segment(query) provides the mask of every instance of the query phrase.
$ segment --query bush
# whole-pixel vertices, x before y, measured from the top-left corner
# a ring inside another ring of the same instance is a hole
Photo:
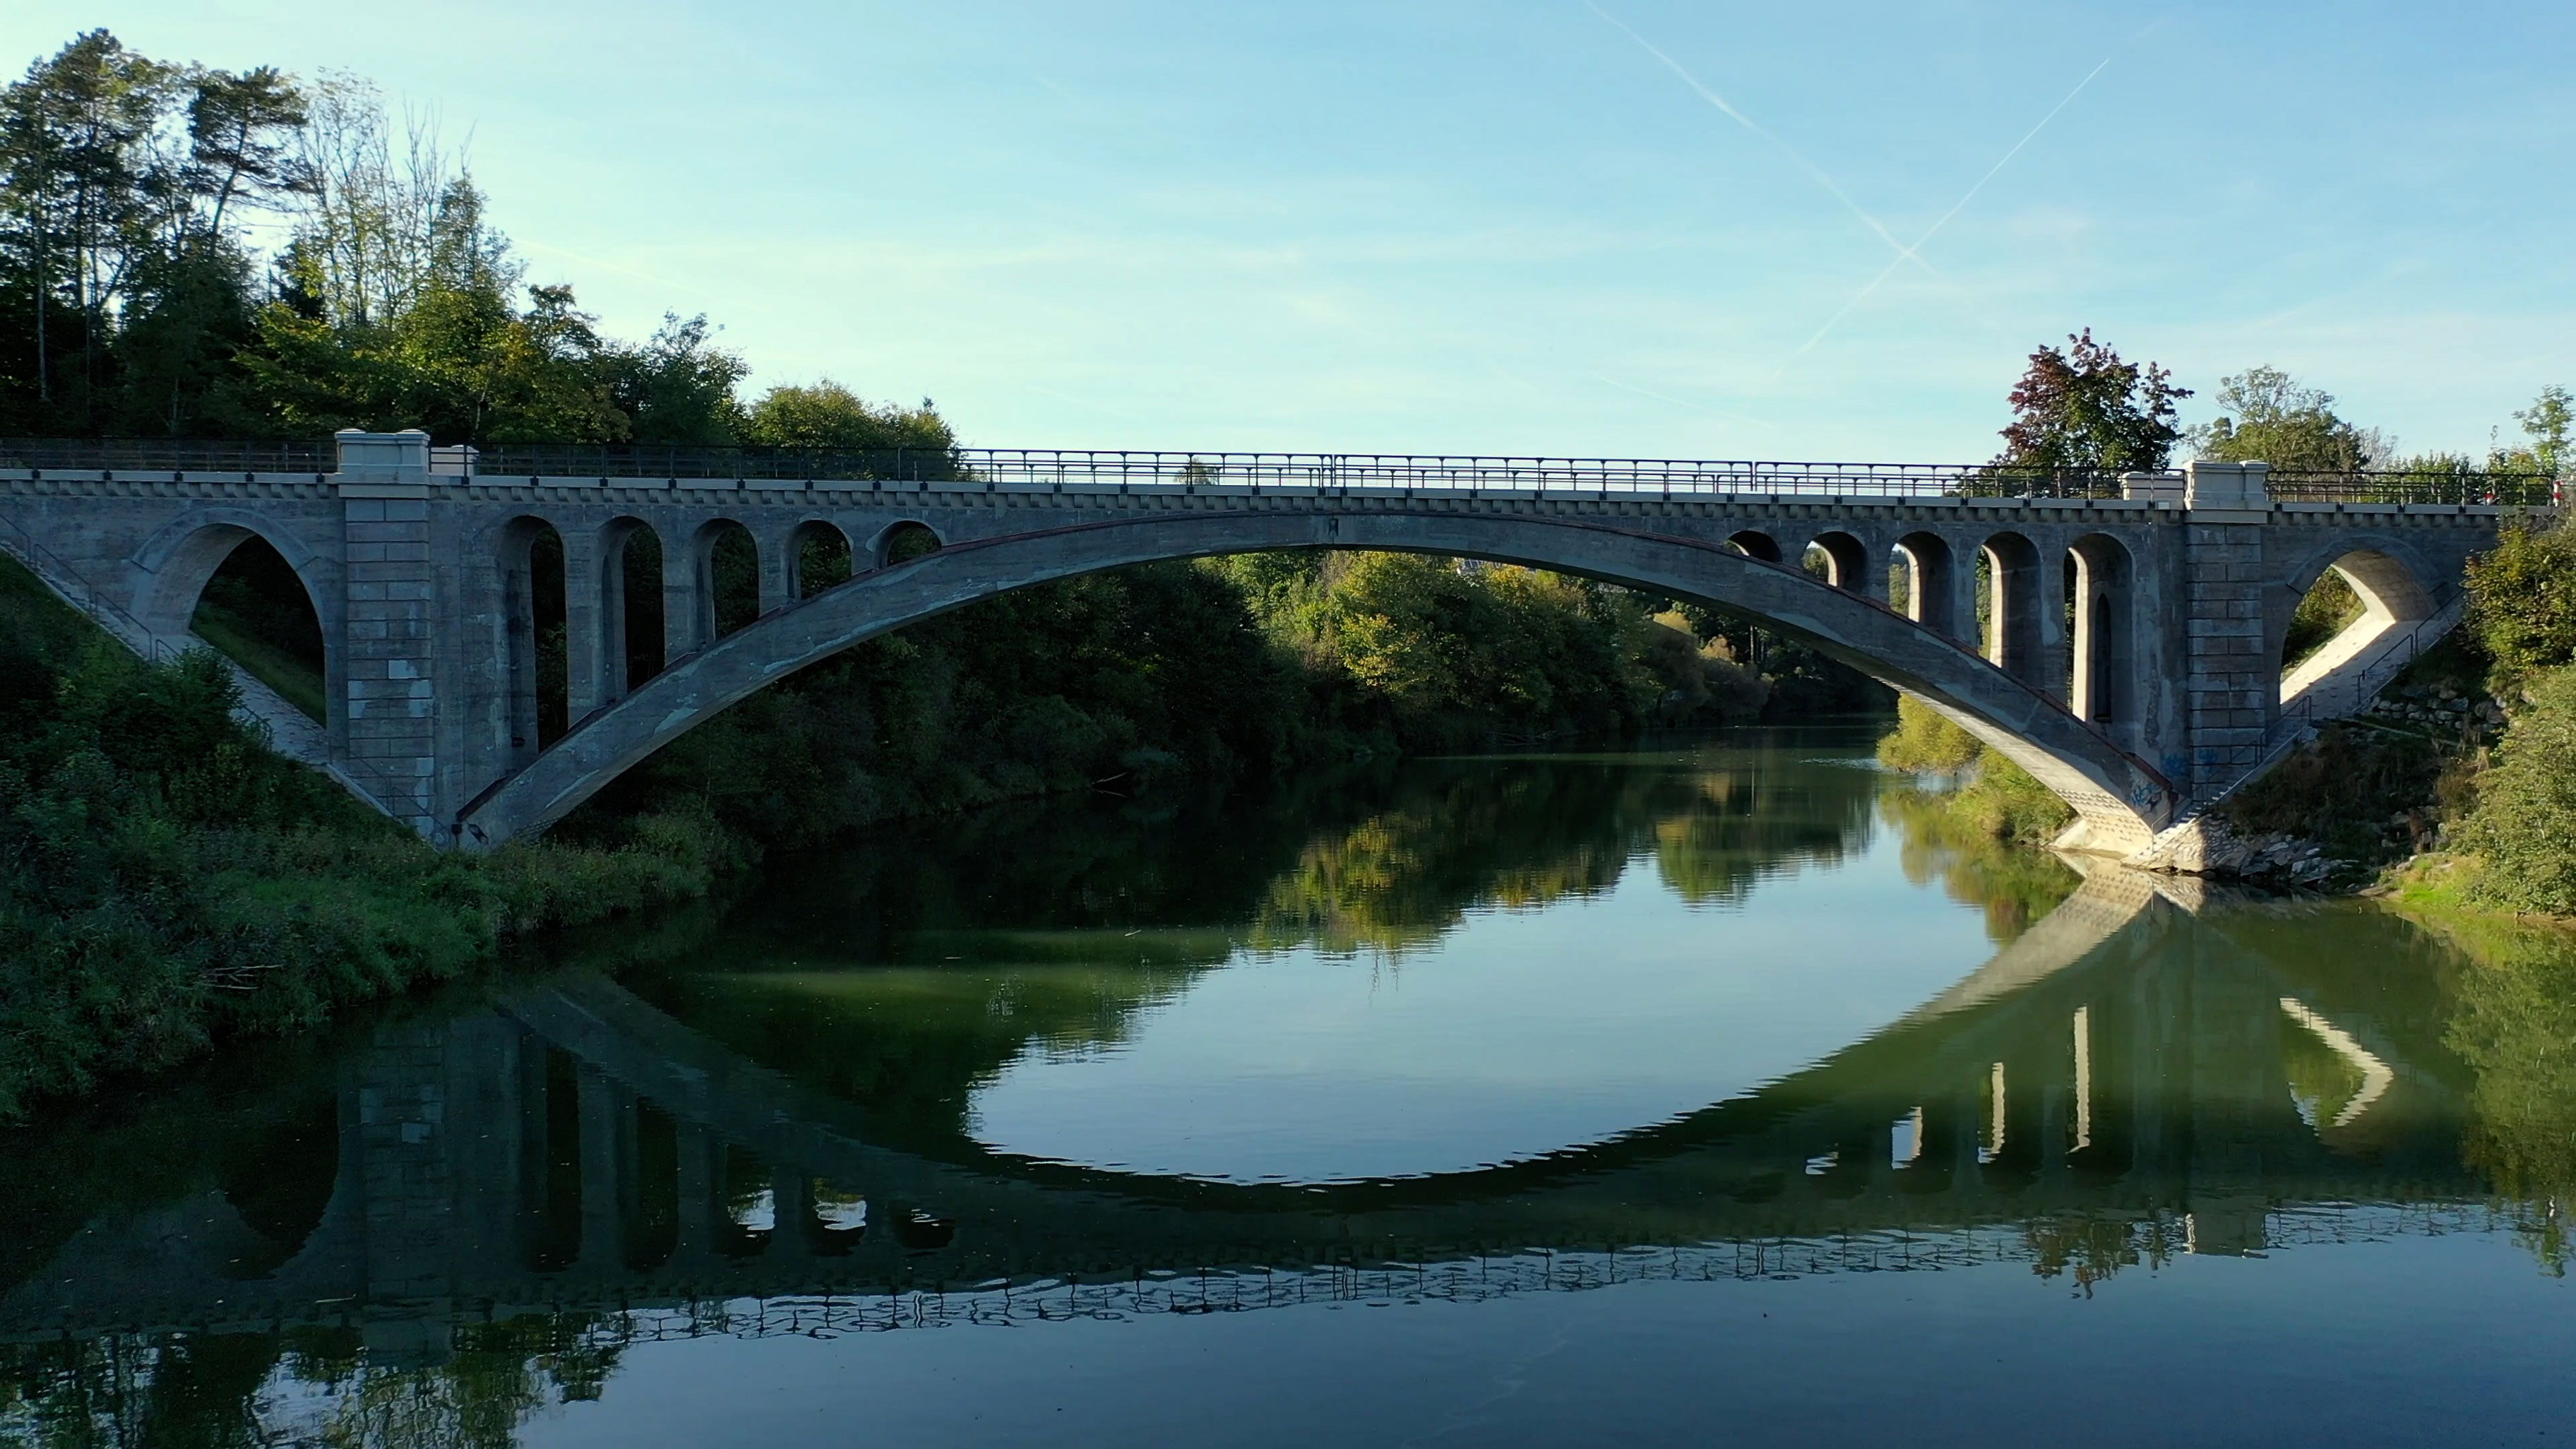
[[[1925,703],[1910,695],[1899,695],[1897,728],[1881,739],[1876,750],[1880,764],[1897,771],[1922,774],[1954,774],[1965,770],[1979,759],[1984,747],[1976,738]]]
[[[231,1033],[285,1031],[314,1025],[340,1005],[455,976],[495,958],[500,942],[518,931],[579,922],[704,890],[709,874],[698,844],[607,852],[524,846],[486,858],[441,854],[319,775],[278,757],[235,713],[240,700],[229,669],[208,650],[156,665],[124,653],[12,563],[0,562],[0,1119],[18,1115],[34,1097],[81,1089],[105,1073],[164,1067]]]
[[[2484,866],[2468,890],[2472,899],[2514,910],[2576,916],[2576,768],[2576,667],[2563,667],[2534,677],[2526,691],[2526,706],[2517,711],[2497,763],[2480,778],[2473,804],[2454,837],[2460,847],[2483,858]]]
[[[2525,527],[2508,528],[2495,550],[2470,564],[2467,583],[2472,603],[2471,620],[2494,664],[2494,679],[2499,695],[2541,671],[2576,664],[2576,530],[2565,523],[2541,532]]]
[[[1987,749],[1977,763],[1975,777],[1952,798],[1951,809],[1957,816],[1993,838],[2028,845],[2047,845],[2073,821],[2075,812],[2065,801],[2012,761]]]

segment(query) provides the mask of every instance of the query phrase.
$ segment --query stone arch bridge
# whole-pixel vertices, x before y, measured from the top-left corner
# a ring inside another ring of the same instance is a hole
[[[346,434],[324,450],[264,445],[1,445],[0,544],[138,651],[184,649],[202,589],[235,548],[254,536],[275,548],[308,590],[323,641],[325,717],[316,722],[246,675],[244,693],[282,746],[436,842],[482,848],[542,830],[665,742],[788,673],[883,632],[1015,587],[1137,562],[1273,549],[1336,547],[1420,552],[1548,567],[1712,605],[1809,644],[1921,698],[2027,768],[2079,811],[2064,846],[2123,854],[2263,766],[2307,722],[2356,707],[2458,617],[2462,569],[2524,502],[2339,481],[2278,488],[2262,464],[2192,464],[2181,474],[2084,475],[1960,467],[955,450],[857,459],[730,450],[432,449],[425,434]],[[2279,661],[2297,601],[2331,567],[2355,586],[2365,614],[2285,680]],[[537,670],[537,620],[561,620],[567,680],[549,700]],[[757,598],[719,599],[719,551],[756,558]],[[560,597],[542,598],[539,547],[562,560]]]

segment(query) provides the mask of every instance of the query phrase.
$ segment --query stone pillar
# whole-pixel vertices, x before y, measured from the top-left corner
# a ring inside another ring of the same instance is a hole
[[[444,1033],[436,1026],[391,1026],[376,1033],[359,1059],[355,1074],[368,1298],[435,1298],[450,1292],[453,1174],[449,1159],[448,1100]]]
[[[2189,781],[2183,785],[2193,796],[2206,796],[2230,786],[2264,755],[2278,702],[2278,669],[2266,652],[2263,601],[2264,527],[2270,516],[2265,465],[2193,462],[2186,466],[2184,566],[2187,590],[2184,648],[2186,733],[2189,743]]]
[[[337,762],[346,776],[392,814],[432,840],[444,841],[446,828],[439,797],[437,652],[441,644],[433,627],[435,578],[431,563],[429,440],[425,433],[369,434],[349,429],[340,434],[341,470],[336,478],[343,511],[346,553],[345,754]]]
[[[760,612],[764,617],[795,601],[794,568],[798,529],[791,527],[767,537],[753,536],[758,557],[759,600]]]
[[[764,1255],[772,1259],[801,1259],[812,1256],[812,1236],[815,1226],[810,1179],[799,1172],[782,1169],[773,1174],[773,1233]]]
[[[617,696],[607,691],[607,575],[601,555],[601,541],[597,532],[578,529],[561,533],[564,556],[568,722],[576,722]],[[622,634],[620,630],[619,669],[622,677]]]
[[[2068,601],[2067,552],[2052,544],[2040,546],[2035,579],[2037,602],[2038,667],[2030,681],[2051,699],[2065,705],[2069,696],[2072,642],[2066,619]]]
[[[1981,636],[1977,605],[1977,578],[1982,549],[1982,540],[1948,538],[1949,559],[1945,584],[1948,600],[1950,636],[1973,652],[1983,653],[1984,641]]]
[[[665,668],[713,642],[710,566],[705,541],[692,535],[663,538]]]

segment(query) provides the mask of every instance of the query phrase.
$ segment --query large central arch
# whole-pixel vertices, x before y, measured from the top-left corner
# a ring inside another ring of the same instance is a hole
[[[1472,557],[1576,573],[1646,591],[1699,599],[1749,617],[1922,699],[2037,777],[2074,807],[2081,819],[2064,844],[2121,853],[2144,846],[2180,803],[2171,783],[2045,695],[1927,627],[1789,566],[1757,560],[1721,544],[1578,519],[1395,509],[1281,510],[1274,512],[1162,513],[963,542],[859,577],[774,613],[670,667],[619,702],[587,718],[538,758],[470,803],[456,822],[459,843],[479,849],[542,830],[665,743],[779,678],[881,633],[1020,587],[1133,564],[1252,551],[1329,546]]]

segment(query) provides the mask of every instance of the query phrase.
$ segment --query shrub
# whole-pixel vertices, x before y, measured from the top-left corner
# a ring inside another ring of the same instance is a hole
[[[2027,845],[2044,845],[2055,839],[2074,818],[2074,810],[2032,775],[2000,754],[1988,749],[1980,757],[1975,778],[1952,798],[1952,811],[1991,837]]]
[[[2474,801],[2455,838],[2462,848],[2482,857],[2485,865],[2469,889],[2472,898],[2509,909],[2576,916],[2576,767],[2576,667],[2564,667],[2536,676],[2526,690],[2527,705],[2517,712],[2497,763],[2480,778]]]
[[[2467,583],[2472,603],[2472,621],[2494,664],[2494,678],[2499,694],[2541,671],[2576,663],[2576,530],[2564,523],[2544,531],[2519,526],[2505,531],[2496,549],[2470,564]]]
[[[1909,773],[1956,774],[1976,763],[1984,748],[1976,738],[1925,703],[1910,695],[1899,695],[1897,728],[1881,739],[1876,750],[1879,761],[1888,768]]]

